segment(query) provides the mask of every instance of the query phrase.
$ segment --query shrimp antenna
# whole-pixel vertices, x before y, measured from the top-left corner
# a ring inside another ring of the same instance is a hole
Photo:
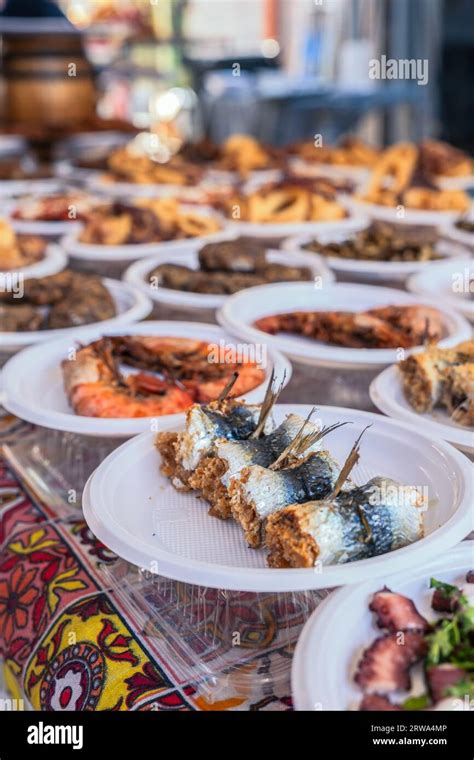
[[[232,389],[239,375],[240,374],[235,370],[227,383],[219,395],[217,401],[218,404],[222,403],[225,400]]]
[[[372,425],[368,424],[362,431],[356,440],[341,470],[336,482],[332,493],[328,500],[334,500],[338,495],[342,487],[346,481],[350,473],[359,460],[360,456],[360,442],[363,435]]]
[[[261,406],[259,416],[256,427],[250,438],[251,439],[259,438],[262,434],[268,417],[280,394],[284,386],[286,378],[286,371],[285,369],[280,384],[275,389],[274,384],[275,377],[274,368],[272,368],[264,399]]]

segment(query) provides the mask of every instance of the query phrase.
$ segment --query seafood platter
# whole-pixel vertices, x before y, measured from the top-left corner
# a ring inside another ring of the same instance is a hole
[[[67,256],[61,247],[49,243],[42,237],[38,235],[18,233],[9,221],[0,218],[0,273],[4,278],[9,276],[26,278],[33,277],[39,277],[56,274],[66,267]]]
[[[9,411],[38,425],[85,435],[107,437],[126,437],[161,426],[163,419],[178,418],[194,403],[208,403],[218,398],[232,379],[231,397],[244,397],[257,402],[263,398],[268,377],[272,374],[284,385],[291,379],[291,365],[280,353],[269,351],[261,356],[250,346],[243,347],[241,355],[234,355],[235,347],[229,335],[216,325],[148,321],[141,323],[109,329],[95,325],[93,330],[74,334],[22,352],[8,361],[2,372],[3,403]],[[29,369],[35,365],[36,384],[29,383]],[[216,353],[210,362],[210,351]]]
[[[377,220],[362,220],[351,230],[341,232],[337,230],[322,231],[315,235],[307,235],[290,237],[283,246],[294,251],[314,252],[324,259],[326,263],[336,274],[356,281],[373,282],[380,280],[403,283],[409,276],[419,274],[421,282],[427,279],[437,268],[432,265],[445,263],[455,268],[459,258],[466,258],[467,252],[465,247],[447,240],[435,228],[416,225],[403,225]]]
[[[180,249],[176,249],[173,254],[165,253],[133,263],[126,271],[123,279],[146,293],[151,299],[161,303],[191,309],[216,309],[223,305],[228,295],[250,287],[273,282],[310,281],[332,282],[334,277],[322,259],[318,255],[294,252],[289,259],[287,252],[272,247],[272,240],[264,237],[234,236],[218,241],[204,244],[200,242],[186,243]]]
[[[318,606],[304,628],[297,645],[292,668],[293,693],[296,709],[349,710],[379,711],[426,710],[463,710],[472,693],[472,665],[466,658],[472,650],[470,621],[474,612],[474,541],[464,541],[434,561],[386,577],[383,584],[373,578],[358,586],[338,590]],[[406,645],[401,647],[396,642],[402,633]]]
[[[375,218],[417,224],[432,224],[436,226],[443,222],[455,221],[457,217],[467,214],[473,206],[469,194],[463,189],[443,186],[442,177],[463,177],[472,175],[472,159],[461,152],[434,141],[427,141],[418,145],[411,143],[398,143],[384,150],[373,166],[369,178],[360,192],[356,193],[351,203],[352,208],[361,210]]]
[[[471,326],[461,315],[437,302],[419,298],[400,290],[368,285],[335,284],[327,288],[317,288],[313,284],[293,283],[264,285],[232,295],[220,309],[218,317],[221,324],[242,339],[264,340],[296,361],[304,364],[361,369],[379,367],[398,361],[399,349],[410,350],[422,345],[427,341],[446,346],[471,338]],[[277,303],[280,310],[274,310]],[[351,310],[346,309],[350,302]]]
[[[371,382],[370,395],[375,406],[390,416],[415,424],[420,429],[449,441],[460,449],[468,453],[474,453],[474,437],[472,432],[474,425],[474,343],[472,339],[445,349],[433,346],[413,354],[386,369]]]
[[[99,199],[85,192],[75,190],[44,194],[25,195],[17,198],[9,204],[3,204],[2,208],[8,215],[11,225],[17,232],[21,233],[51,237],[59,237],[86,220],[87,216],[98,203]]]
[[[466,536],[473,527],[471,482],[472,468],[465,456],[441,441],[434,443],[404,424],[366,412],[328,407],[316,409],[302,405],[274,405],[281,388],[270,381],[263,404],[256,406],[233,402],[225,397],[204,407],[195,405],[187,411],[184,424],[164,423],[157,433],[145,433],[120,446],[102,462],[88,482],[83,497],[83,509],[91,530],[108,546],[135,565],[147,567],[155,560],[160,574],[191,583],[250,591],[289,591],[330,587],[353,583],[418,564],[442,552]]]
[[[473,543],[465,540],[473,530],[474,376],[472,237],[471,157],[441,141],[404,142],[381,149],[352,136],[321,147],[307,140],[276,148],[247,135],[233,135],[218,146],[207,139],[172,147],[143,134],[98,141],[99,152],[63,160],[57,167],[58,185],[39,192],[22,186],[17,197],[2,194],[0,229],[0,326],[0,397],[5,417],[29,423],[26,435],[3,447],[6,460],[44,504],[77,522],[77,509],[66,502],[70,491],[81,495],[85,529],[116,562],[97,571],[149,636],[170,628],[170,613],[183,638],[162,636],[183,682],[191,683],[190,674],[210,680],[237,673],[250,693],[261,674],[245,668],[256,651],[250,646],[243,655],[229,640],[235,605],[266,627],[269,607],[276,607],[274,638],[286,652],[273,679],[289,679],[292,650],[293,697],[296,709],[379,710],[440,710],[472,693]],[[204,657],[210,629],[198,631],[183,601],[197,596],[229,622],[220,669],[213,671]],[[401,632],[408,646],[394,648]],[[25,180],[17,166],[10,179]]]
[[[218,216],[206,209],[203,211],[184,207],[174,197],[161,199],[139,199],[129,203],[117,201],[107,202],[96,208],[89,215],[80,229],[65,236],[60,243],[74,260],[100,262],[130,261],[165,249],[172,250],[188,238],[213,239],[222,233],[223,225]]]
[[[12,353],[26,346],[62,337],[72,338],[83,334],[85,328],[100,322],[104,329],[142,319],[150,313],[152,306],[148,298],[132,286],[112,279],[65,269],[59,273],[41,277],[31,277],[17,282],[12,278],[13,287],[0,291],[0,353]]]

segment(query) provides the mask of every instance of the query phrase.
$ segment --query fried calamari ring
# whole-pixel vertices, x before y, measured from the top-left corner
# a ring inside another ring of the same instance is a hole
[[[384,190],[388,189],[395,194],[401,193],[409,184],[415,170],[418,157],[418,149],[413,143],[398,143],[384,151],[374,167],[367,191],[367,195],[372,195]],[[392,178],[390,184],[387,189],[387,178]]]

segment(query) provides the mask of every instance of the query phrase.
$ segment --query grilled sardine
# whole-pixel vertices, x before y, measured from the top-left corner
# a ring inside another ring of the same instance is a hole
[[[422,509],[426,502],[416,487],[404,486],[388,478],[376,477],[365,484],[339,494],[333,501],[322,500],[290,505],[269,518],[266,530],[267,545],[269,549],[268,564],[272,567],[312,567],[317,562],[327,565],[344,563],[383,554],[413,543],[423,537],[423,518]]]

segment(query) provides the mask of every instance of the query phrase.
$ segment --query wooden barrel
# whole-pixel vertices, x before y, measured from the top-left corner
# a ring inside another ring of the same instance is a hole
[[[3,74],[5,83],[5,117],[10,122],[40,125],[70,126],[92,119],[95,114],[96,95],[92,69],[84,54],[80,35],[75,33],[48,34],[40,33],[36,35],[4,34]]]

